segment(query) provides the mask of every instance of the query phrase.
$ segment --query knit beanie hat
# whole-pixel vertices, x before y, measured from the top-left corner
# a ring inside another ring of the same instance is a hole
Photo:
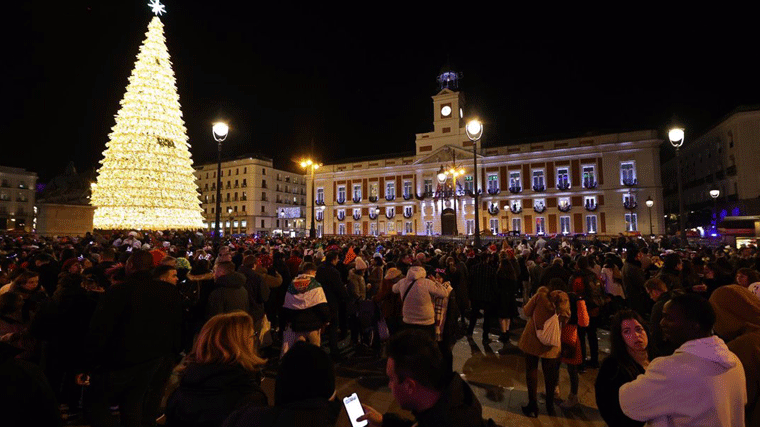
[[[158,249],[155,249],[150,251],[150,253],[153,259],[153,267],[158,266],[163,258],[166,257],[166,253]]]
[[[187,258],[183,257],[180,257],[176,259],[176,265],[177,269],[181,269],[190,270],[191,268],[190,262],[189,262]]]
[[[712,294],[709,300],[716,314],[716,322],[714,326],[715,332],[724,340],[729,341],[748,329],[753,329],[760,328],[760,300],[752,292],[740,285],[729,285],[717,288]]]
[[[329,399],[335,392],[335,379],[334,366],[328,355],[318,347],[299,340],[283,357],[276,377],[275,392],[275,405],[281,405],[316,398]]]
[[[358,270],[365,270],[367,267],[367,265],[365,261],[360,257],[356,257],[355,260],[355,269]]]

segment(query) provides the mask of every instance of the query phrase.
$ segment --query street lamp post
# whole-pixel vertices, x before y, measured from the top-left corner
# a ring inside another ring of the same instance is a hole
[[[654,204],[654,202],[651,197],[650,195],[645,202],[647,207],[648,207],[649,213],[650,236],[650,237],[654,236],[653,230],[652,215],[652,208]]]
[[[380,208],[379,206],[374,209],[376,218],[375,217],[376,223],[375,236],[378,237],[379,237],[379,220]]]
[[[684,142],[684,130],[680,128],[674,128],[670,130],[668,134],[670,142],[675,149],[676,155],[677,182],[679,205],[679,221],[678,219],[679,232],[684,244],[688,245],[688,242],[686,238],[684,219],[684,209],[682,189],[682,180],[680,164],[680,148]]]
[[[315,171],[322,165],[315,162],[310,159],[301,160],[300,164],[302,168],[307,168],[310,170],[311,178],[311,184],[312,195],[311,200],[312,208],[310,226],[310,231],[309,235],[312,240],[316,237],[315,224],[315,207],[316,203],[315,184]]]
[[[483,132],[483,125],[478,119],[473,119],[467,123],[465,128],[467,136],[471,141],[473,146],[474,176],[474,184],[473,188],[474,200],[475,230],[474,247],[479,249],[481,247],[479,219],[478,192],[478,180],[477,157],[477,142],[481,139]]]
[[[709,194],[713,200],[714,204],[713,202],[714,207],[713,208],[714,228],[717,230],[717,200],[720,195],[720,190],[716,189],[714,189],[709,191]]]
[[[218,144],[218,157],[217,172],[216,193],[215,214],[214,243],[218,245],[220,238],[220,232],[221,188],[221,162],[222,142],[226,139],[229,130],[228,125],[222,122],[216,122],[212,128],[212,133],[215,140]]]

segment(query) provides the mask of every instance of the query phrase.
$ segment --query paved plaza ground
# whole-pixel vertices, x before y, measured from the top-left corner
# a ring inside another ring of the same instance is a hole
[[[523,328],[515,329],[509,345],[496,341],[488,345],[483,346],[480,324],[471,338],[464,337],[458,340],[454,348],[454,368],[469,383],[483,407],[483,417],[494,419],[501,426],[606,426],[596,407],[594,392],[594,383],[598,370],[591,369],[580,375],[579,399],[581,404],[576,408],[566,411],[556,405],[557,417],[547,416],[543,399],[539,397],[539,415],[537,419],[525,417],[519,407],[527,403],[527,394],[524,357],[516,345]],[[412,414],[402,410],[394,400],[388,387],[388,380],[384,373],[385,362],[369,355],[356,354],[336,367],[337,375],[336,387],[339,398],[356,392],[362,402],[372,406],[380,412],[405,413],[411,420]],[[608,355],[609,343],[608,331],[599,329],[601,361]],[[566,397],[569,390],[569,377],[563,364],[560,379],[561,396]],[[271,399],[274,389],[274,378],[266,378],[262,386]],[[347,415],[343,409],[336,425],[350,427]],[[543,378],[539,372],[539,393],[543,393]]]
[[[520,407],[527,403],[524,356],[516,346],[523,327],[513,328],[510,344],[495,341],[483,346],[480,320],[472,337],[462,337],[457,341],[453,350],[454,358],[454,368],[470,385],[483,407],[483,417],[491,418],[503,427],[516,426],[606,426],[596,407],[594,392],[594,383],[598,371],[592,368],[580,375],[579,399],[580,404],[572,410],[562,410],[558,405],[561,401],[556,402],[557,415],[553,417],[547,415],[543,398],[543,378],[539,369],[539,418],[527,418],[522,413]],[[385,358],[379,359],[367,351],[356,351],[336,366],[336,391],[339,399],[356,392],[362,402],[371,406],[383,413],[390,412],[404,414],[411,419],[412,415],[398,406],[390,391],[385,373]],[[266,375],[262,383],[262,387],[272,404],[274,400],[274,363],[265,370]],[[609,333],[599,328],[600,360],[607,356],[609,349]],[[569,377],[563,364],[560,375],[561,396],[566,397],[569,390]],[[336,427],[351,427],[346,412],[342,409]]]

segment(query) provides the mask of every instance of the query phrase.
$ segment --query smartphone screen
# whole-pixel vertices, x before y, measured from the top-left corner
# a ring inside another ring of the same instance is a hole
[[[368,421],[357,422],[356,419],[365,414],[358,397],[356,393],[353,394],[342,399],[347,412],[350,421],[353,427],[363,427],[367,425]]]

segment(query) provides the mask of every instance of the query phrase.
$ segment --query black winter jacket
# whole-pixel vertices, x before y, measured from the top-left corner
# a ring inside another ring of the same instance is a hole
[[[126,282],[112,286],[105,292],[98,305],[92,319],[87,340],[87,367],[91,369],[102,366],[109,370],[129,367],[170,355],[179,355],[182,321],[181,297],[178,290],[169,283],[152,279],[149,272],[137,272],[128,277]]]
[[[207,309],[207,319],[215,315],[223,313],[228,313],[237,310],[241,310],[248,313],[250,309],[248,292],[245,290],[246,277],[240,273],[235,272],[219,277],[215,281],[216,287],[210,294]]]
[[[261,390],[259,376],[254,372],[249,371],[238,365],[206,364],[189,364],[184,372],[179,387],[168,399],[166,408],[167,426],[200,427],[212,427],[221,426],[224,421],[233,411],[247,405],[267,407],[268,402],[265,393]]]

